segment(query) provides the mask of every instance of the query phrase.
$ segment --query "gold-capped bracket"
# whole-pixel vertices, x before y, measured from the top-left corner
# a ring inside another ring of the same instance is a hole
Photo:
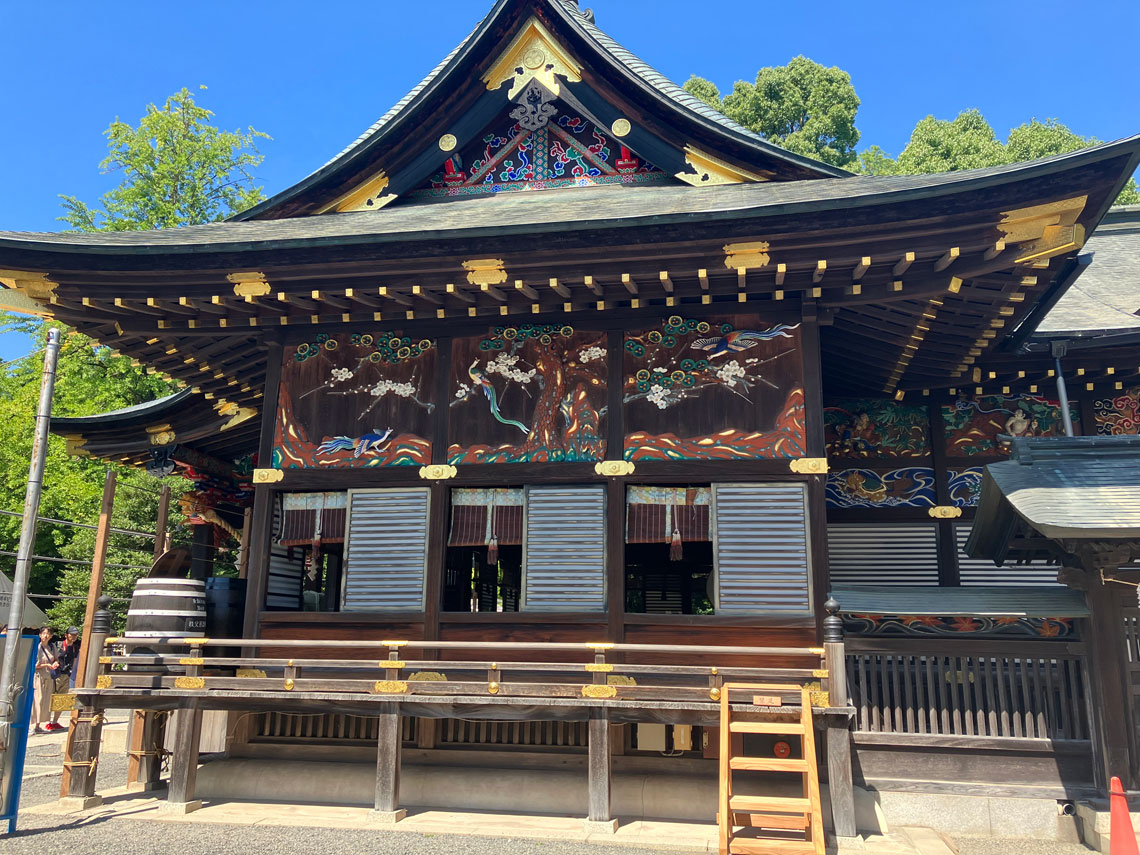
[[[827,458],[809,458],[805,457],[790,459],[789,466],[791,471],[798,474],[825,474],[829,471]]]
[[[481,286],[491,286],[505,283],[508,278],[503,259],[490,258],[461,261],[462,265],[467,272],[467,280],[469,284]]]
[[[955,519],[962,516],[962,508],[953,506],[940,506],[928,507],[928,515],[933,518],[938,519]]]
[[[253,484],[264,484],[277,483],[282,481],[284,477],[283,470],[272,468],[261,468],[253,470]]]
[[[372,688],[373,694],[403,694],[408,692],[408,685],[406,681],[397,681],[385,680],[375,682]]]
[[[419,469],[419,477],[426,480],[447,480],[456,477],[457,473],[457,469],[454,465],[444,464],[433,464],[424,466]]]
[[[260,297],[269,294],[272,288],[264,273],[259,271],[229,273],[226,278],[233,286],[233,293],[240,297]]]
[[[598,699],[614,698],[617,694],[617,688],[611,685],[587,684],[582,687],[581,692],[583,697]]]
[[[594,467],[596,474],[606,477],[624,476],[633,474],[635,470],[635,465],[632,461],[618,460],[604,460],[596,463]]]
[[[170,424],[166,423],[162,423],[149,426],[145,428],[145,432],[149,435],[150,444],[154,446],[164,446],[174,443],[176,439],[176,433]]]
[[[750,242],[728,244],[723,247],[725,254],[725,267],[739,271],[760,269],[768,265],[770,258],[768,251],[770,246],[768,241],[754,241]]]

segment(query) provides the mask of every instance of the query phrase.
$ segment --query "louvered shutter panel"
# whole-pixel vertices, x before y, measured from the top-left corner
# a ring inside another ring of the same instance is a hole
[[[270,610],[299,610],[302,606],[302,594],[304,570],[303,552],[299,549],[293,549],[273,544],[270,551],[267,581],[265,607]]]
[[[936,523],[830,523],[827,528],[828,542],[829,579],[832,584],[898,585],[939,585],[938,527]]]
[[[606,508],[606,488],[601,485],[586,486],[530,487],[526,492],[522,610],[537,611],[604,611],[606,604],[606,564],[605,560]]]
[[[424,606],[424,584],[427,552],[429,493],[427,488],[350,491],[347,520],[344,595],[343,611],[423,610]]]
[[[969,536],[971,527],[971,523],[959,523],[954,526],[957,550],[960,582],[961,586],[1056,586],[1060,584],[1057,580],[1058,564],[1036,561],[1026,566],[1009,563],[999,567],[987,559],[974,559],[967,556],[963,548]]]
[[[714,484],[714,556],[717,579],[717,600],[715,607],[717,614],[770,613],[802,613],[810,611],[810,565],[808,551],[806,489],[801,483],[761,483],[757,484]]]

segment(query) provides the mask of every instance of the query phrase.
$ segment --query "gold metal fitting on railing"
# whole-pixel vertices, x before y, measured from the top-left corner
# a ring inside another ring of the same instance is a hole
[[[598,699],[603,699],[616,697],[617,693],[616,687],[609,685],[588,684],[582,687],[581,692],[583,697]]]
[[[709,690],[709,696],[711,700],[715,701],[719,701],[721,698],[721,689],[714,687]]]
[[[379,660],[379,667],[386,669],[402,669],[406,667],[406,663],[404,661],[396,660]]]
[[[185,666],[200,666],[204,664],[204,658],[189,657],[179,659],[179,664]]]
[[[405,646],[409,644],[409,642],[405,640],[382,640],[381,643],[383,646],[394,647],[400,647]]]
[[[176,677],[174,681],[174,687],[181,689],[201,689],[205,688],[204,678],[200,677],[191,677],[184,676],[180,677]]]
[[[110,675],[98,675],[96,681],[96,689],[107,689],[112,687],[112,679]]]
[[[597,642],[595,643],[586,643],[586,646],[597,651],[602,651],[611,649],[615,647],[615,643],[605,642]]]
[[[373,693],[380,694],[402,694],[407,692],[408,688],[407,682],[401,681],[392,681],[386,680],[384,681],[375,681],[373,688]]]
[[[98,664],[103,665],[109,665],[112,661],[112,657],[108,656],[99,656],[98,659]]]
[[[294,689],[295,683],[292,678],[288,678],[284,680],[284,689],[287,691],[291,691]]]
[[[614,667],[611,663],[586,663],[584,667],[586,672],[612,672]]]
[[[494,695],[498,694],[500,687],[498,682],[493,681],[488,684],[488,693]]]

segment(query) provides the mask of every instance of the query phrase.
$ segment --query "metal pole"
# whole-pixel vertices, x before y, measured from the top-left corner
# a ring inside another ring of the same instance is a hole
[[[16,683],[18,642],[23,624],[23,616],[42,489],[50,419],[60,343],[59,329],[48,330],[40,396],[38,405],[26,496],[9,609],[2,667],[0,671],[0,775],[9,746],[10,728],[16,717],[16,696],[20,690]]]
[[[1055,368],[1059,403],[1066,437],[1074,437],[1072,420],[1070,411],[1066,385],[1061,364],[1060,356],[1055,356]]]

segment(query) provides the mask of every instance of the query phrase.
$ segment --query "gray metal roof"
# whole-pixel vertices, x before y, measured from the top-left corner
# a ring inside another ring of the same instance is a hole
[[[873,586],[852,585],[832,587],[831,594],[839,603],[843,614],[979,616],[1028,617],[1084,617],[1090,614],[1082,593],[1059,586],[1039,587],[1023,586],[947,587],[917,586]]]
[[[604,223],[636,225],[693,219],[734,218],[743,212],[755,211],[761,216],[783,216],[803,212],[905,202],[944,193],[965,192],[1044,175],[1136,149],[1140,136],[1036,161],[932,175],[868,176],[788,182],[765,182],[693,188],[687,185],[646,186],[631,194],[619,186],[601,186],[457,199],[446,204],[420,203],[363,212],[240,222],[230,221],[172,229],[133,232],[63,233],[0,232],[0,248],[49,248],[64,252],[133,252],[157,254],[275,248],[291,242],[359,243],[392,240],[437,240],[447,235],[473,237],[486,234],[535,233],[547,228],[565,230],[579,223],[593,229]]]
[[[1037,329],[1038,334],[1056,335],[1065,332],[1087,333],[1105,330],[1140,330],[1140,318],[1136,314],[1140,309],[1140,204],[1111,209],[1095,232],[1086,242],[1085,251],[1092,255],[1091,264],[1059,300]]]
[[[1089,436],[1083,437],[1019,438],[1013,439],[1013,458],[986,466],[978,509],[966,550],[973,557],[1004,559],[1017,519],[1048,539],[1140,539],[1140,436]]]

